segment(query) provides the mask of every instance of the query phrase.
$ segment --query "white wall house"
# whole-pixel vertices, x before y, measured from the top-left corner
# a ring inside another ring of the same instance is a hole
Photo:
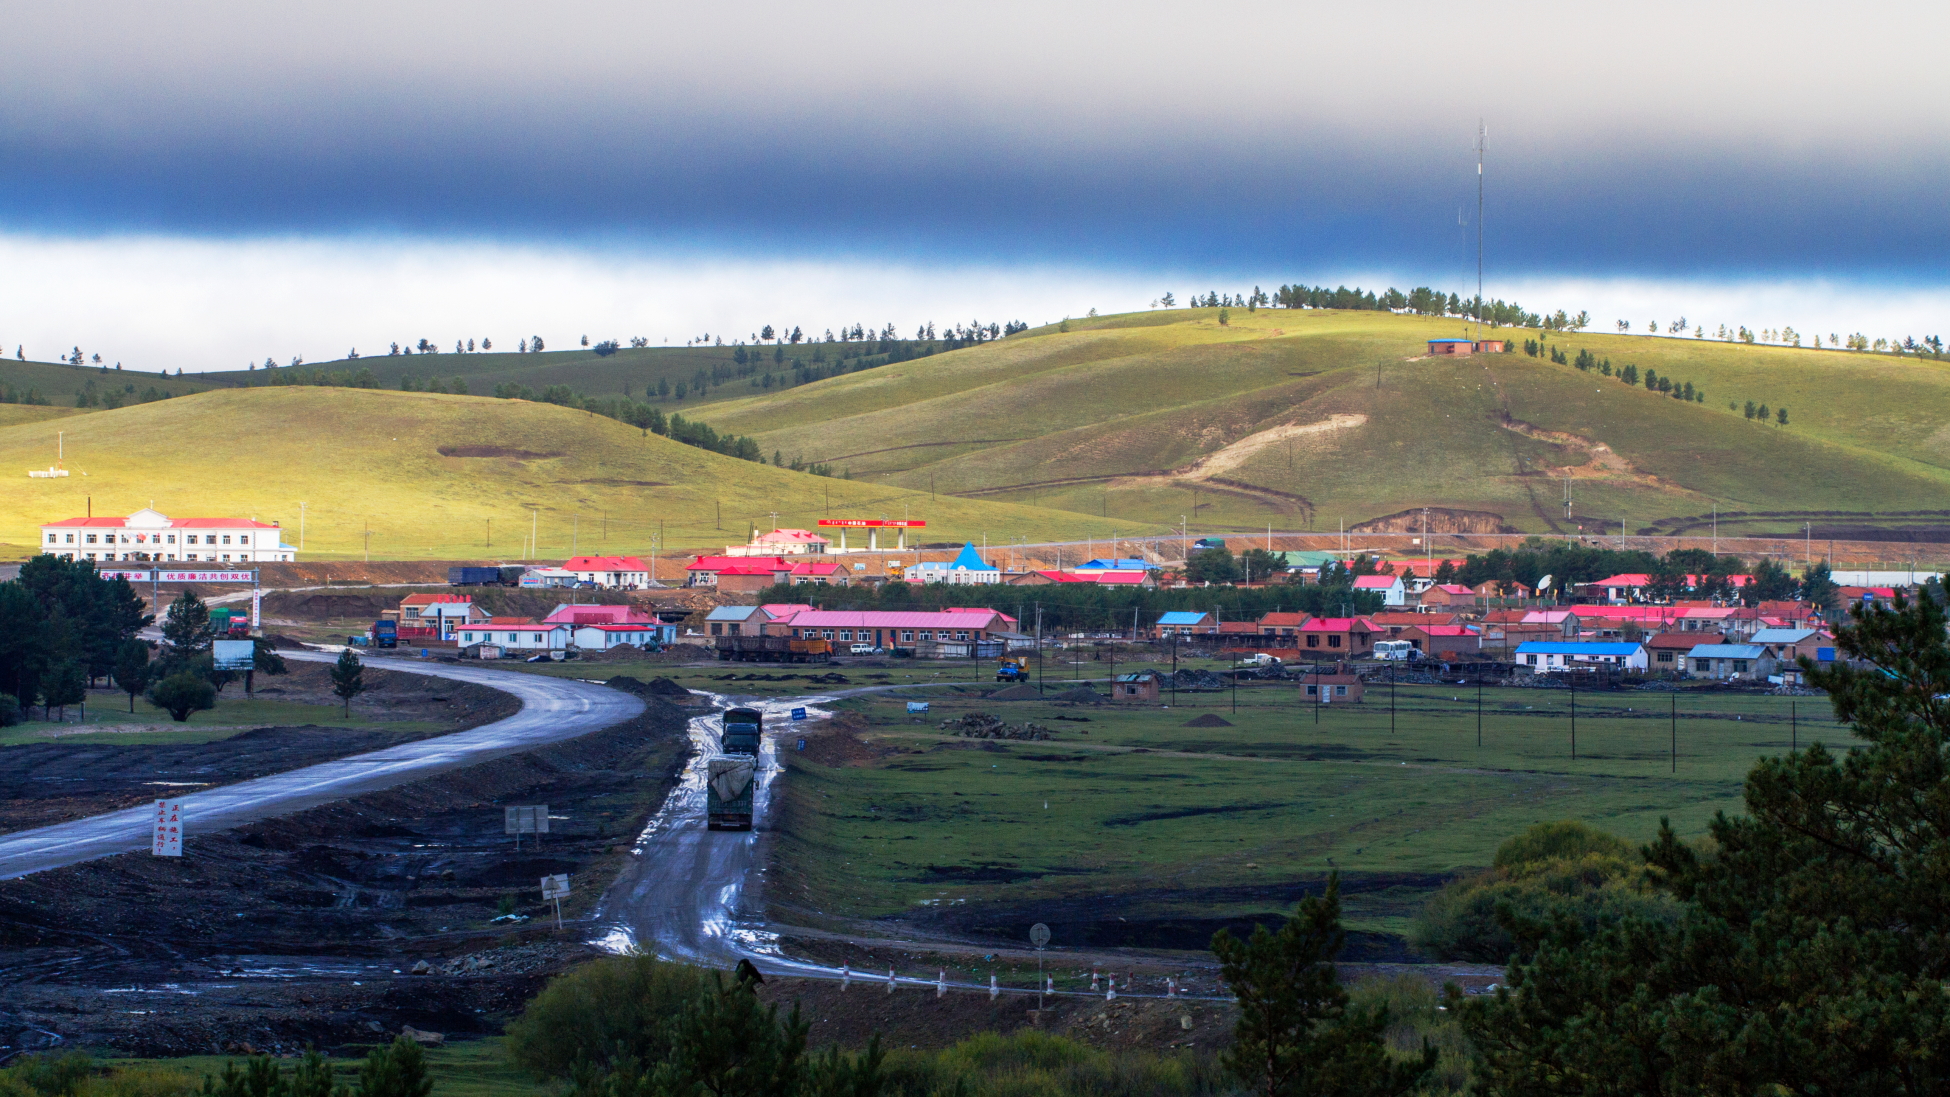
[[[996,584],[1002,582],[1001,570],[982,560],[972,544],[966,544],[955,560],[946,562],[924,562],[908,567],[903,575],[907,583],[944,583],[954,585],[983,584]]]
[[[510,653],[566,650],[570,643],[572,628],[569,624],[495,624],[489,623],[461,627],[458,631],[458,644],[463,647],[484,643],[499,645]]]
[[[1407,589],[1401,576],[1393,575],[1356,576],[1353,584],[1354,590],[1382,594],[1384,605],[1390,607],[1400,607],[1406,604]]]
[[[213,517],[173,519],[147,507],[126,517],[82,517],[45,524],[41,527],[40,549],[45,553],[71,559],[103,561],[184,561],[241,563],[294,561],[295,549],[282,543],[280,526],[251,519]]]

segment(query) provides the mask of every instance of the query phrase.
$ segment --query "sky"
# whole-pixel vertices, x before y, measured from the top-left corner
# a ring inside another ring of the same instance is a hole
[[[1942,200],[1950,153],[1950,72],[1901,44],[1945,41],[1950,5],[1652,2],[1583,12],[1529,2],[1342,4],[991,3],[976,9],[894,3],[250,4],[9,5],[10,54],[0,79],[0,341],[44,359],[75,344],[142,368],[234,368],[247,358],[335,358],[356,344],[543,332],[554,346],[584,334],[676,341],[786,322],[810,326],[1024,319],[1144,308],[1162,292],[1239,291],[1293,281],[1475,289],[1478,125],[1487,126],[1482,227],[1487,292],[1537,309],[1587,309],[1610,331],[1615,316],[1920,337],[1950,327],[1950,206]]]

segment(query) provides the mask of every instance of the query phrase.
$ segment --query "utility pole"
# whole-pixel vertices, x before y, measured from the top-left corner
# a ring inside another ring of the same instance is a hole
[[[1476,312],[1477,326],[1477,337],[1480,341],[1484,288],[1484,156],[1487,145],[1487,126],[1479,117],[1479,132],[1476,150],[1478,154],[1479,204],[1478,223],[1478,288]]]
[[[492,546],[492,518],[486,519],[486,548],[491,550]]]
[[[301,511],[301,539],[300,550],[303,552],[305,545],[306,511],[308,504],[302,501],[299,503]]]
[[[537,541],[538,533],[538,508],[531,508],[531,522],[530,559],[539,560],[539,553]]]

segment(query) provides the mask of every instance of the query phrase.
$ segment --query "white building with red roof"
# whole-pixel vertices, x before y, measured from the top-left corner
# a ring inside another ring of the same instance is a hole
[[[829,552],[831,541],[823,535],[803,529],[791,529],[779,528],[765,534],[754,533],[750,543],[742,546],[727,546],[725,556],[740,557],[823,554]]]
[[[1353,583],[1353,588],[1358,591],[1381,594],[1384,605],[1398,607],[1406,604],[1406,588],[1401,576],[1390,574],[1361,576],[1356,577]]]
[[[579,556],[569,559],[562,568],[575,575],[578,583],[590,583],[600,587],[614,589],[635,589],[648,586],[650,580],[649,567],[642,559],[634,556]]]
[[[41,527],[41,552],[69,559],[104,561],[209,562],[230,563],[285,562],[295,560],[295,548],[282,543],[280,526],[251,519],[214,517],[172,519],[147,507],[126,517],[81,517],[45,524]]]

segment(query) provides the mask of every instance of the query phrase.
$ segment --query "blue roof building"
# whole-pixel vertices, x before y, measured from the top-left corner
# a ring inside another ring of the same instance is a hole
[[[1644,645],[1632,642],[1533,641],[1520,644],[1515,655],[1518,665],[1535,673],[1560,672],[1569,669],[1627,669],[1644,671],[1648,666],[1648,657]]]
[[[1117,570],[1144,571],[1155,566],[1139,558],[1096,558],[1077,566],[1077,570]]]
[[[982,560],[972,543],[965,543],[964,548],[952,562],[923,562],[907,568],[904,577],[907,582],[946,583],[955,585],[996,584],[1002,581],[1001,570]]]

